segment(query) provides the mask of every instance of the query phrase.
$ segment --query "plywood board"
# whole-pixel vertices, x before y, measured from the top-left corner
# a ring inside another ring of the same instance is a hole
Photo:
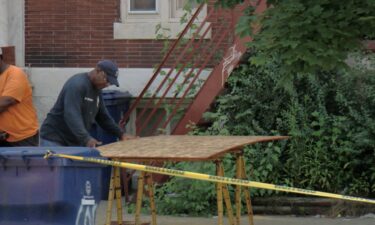
[[[198,136],[176,135],[170,135],[168,136],[156,136],[140,138],[125,141],[117,142],[101,146],[97,148],[101,153],[101,155],[105,157],[127,161],[133,161],[131,160],[142,161],[201,161],[205,160],[216,159],[231,151],[241,149],[247,145],[262,142],[287,139],[287,136]]]

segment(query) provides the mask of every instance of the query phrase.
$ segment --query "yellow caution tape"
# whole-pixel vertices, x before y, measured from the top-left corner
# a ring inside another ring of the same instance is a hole
[[[324,192],[310,190],[297,188],[258,182],[226,177],[205,174],[171,169],[164,168],[123,162],[106,160],[97,158],[76,156],[61,154],[55,154],[50,151],[48,151],[44,158],[48,158],[52,156],[70,159],[74,160],[83,161],[107,165],[126,168],[136,170],[173,176],[188,178],[213,182],[220,183],[230,184],[249,187],[266,189],[287,192],[316,196],[339,199],[366,203],[375,204],[375,200],[371,199],[349,196]]]

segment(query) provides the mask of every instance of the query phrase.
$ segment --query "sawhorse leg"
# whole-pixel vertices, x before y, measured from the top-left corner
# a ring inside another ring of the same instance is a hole
[[[148,196],[150,200],[150,204],[152,220],[152,225],[157,225],[156,220],[156,209],[154,197],[154,183],[152,178],[152,174],[147,174],[146,177],[146,181],[148,192]]]
[[[236,214],[236,224],[238,225],[240,224],[241,212],[241,186],[237,185],[235,189],[235,196]],[[237,179],[241,179],[242,177],[242,162],[239,154],[237,154],[236,161],[236,177]]]
[[[223,187],[223,183],[218,183],[216,184],[217,200],[218,218],[218,225],[223,225]],[[222,176],[220,166],[220,162],[216,161],[216,168],[217,174],[218,176]]]
[[[254,225],[253,215],[253,211],[252,206],[250,192],[250,188],[246,188],[245,192],[244,190],[245,196],[245,197],[247,209],[249,219],[249,223],[250,225]],[[242,178],[247,180],[248,178],[246,174],[245,165],[243,156],[241,156],[242,172]]]
[[[111,224],[112,212],[112,207],[114,196],[114,170],[112,166],[111,171],[111,176],[110,180],[109,193],[107,206],[106,217],[106,221],[105,225],[109,225]]]
[[[137,191],[136,207],[135,216],[135,225],[139,225],[141,224],[140,217],[141,210],[142,204],[143,195],[144,181],[145,172],[142,171],[139,176],[138,178]]]
[[[236,178],[239,179],[248,179],[246,175],[245,168],[244,158],[242,152],[236,154]],[[246,204],[247,208],[247,211],[250,225],[254,225],[253,214],[252,204],[251,203],[250,190],[251,189],[247,188],[244,191]],[[236,186],[236,191],[235,195],[236,199],[236,219],[237,225],[241,224],[240,223],[241,211],[241,186]]]
[[[112,212],[113,201],[116,194],[117,217],[117,221],[118,225],[122,225],[123,218],[122,217],[122,213],[121,192],[121,187],[120,172],[120,168],[118,167],[112,167],[109,191],[108,201],[106,217],[106,225],[110,225],[111,224]]]
[[[139,177],[138,176],[137,195],[136,203],[135,220],[135,225],[141,225],[140,215],[142,206],[143,193],[145,184],[146,182],[150,201],[150,205],[152,217],[152,225],[157,225],[156,220],[156,210],[154,198],[154,187],[151,175],[149,174],[146,175],[146,173],[142,171]]]
[[[228,189],[226,184],[221,183],[217,183],[217,197],[218,217],[218,224],[221,225],[223,224],[223,194],[224,196],[224,201],[226,206],[229,223],[230,225],[234,225],[233,211],[232,208]],[[217,160],[216,162],[215,160],[216,166],[216,174],[219,176],[224,176],[224,169],[221,161]]]

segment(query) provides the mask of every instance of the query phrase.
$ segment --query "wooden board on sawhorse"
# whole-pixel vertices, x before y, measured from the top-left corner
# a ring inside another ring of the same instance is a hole
[[[102,156],[115,160],[125,162],[146,162],[146,165],[156,161],[163,162],[173,162],[212,161],[216,163],[216,175],[224,176],[224,169],[221,160],[227,153],[236,155],[236,178],[243,179],[247,179],[245,172],[245,168],[243,156],[243,150],[244,146],[261,142],[265,142],[279,140],[284,140],[288,138],[287,136],[196,136],[173,135],[169,136],[156,136],[134,139],[122,142],[118,142],[98,147]],[[234,217],[228,190],[227,185],[221,184],[217,184],[218,225],[223,225],[223,200],[224,200],[229,219],[231,225],[239,225],[241,213],[241,194],[242,190],[241,186],[237,186],[235,192],[236,217]],[[141,173],[138,182],[138,190],[135,220],[135,225],[140,225],[140,213],[142,204],[143,190],[145,175]],[[147,179],[146,184],[151,187],[148,190],[151,205],[152,221],[152,225],[156,225],[156,212],[155,208],[152,177],[150,175]],[[249,225],[253,225],[253,217],[249,189],[245,187],[244,192],[249,221]],[[122,216],[119,217],[119,213],[123,210],[120,203],[121,210],[118,209],[118,222],[122,221]],[[121,186],[120,182],[113,181],[113,186],[117,183]],[[111,216],[107,212],[107,218]],[[120,176],[115,176],[120,180]]]

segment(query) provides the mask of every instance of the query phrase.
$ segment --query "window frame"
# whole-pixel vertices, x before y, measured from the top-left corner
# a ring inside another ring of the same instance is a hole
[[[183,6],[182,8],[178,8],[178,1],[180,0],[173,0],[171,1],[170,2],[170,19],[173,21],[179,21],[180,19],[184,14]],[[197,18],[198,22],[199,20],[203,20],[206,15],[206,13],[202,14],[203,13],[200,13]],[[202,11],[208,12],[207,11],[207,5],[205,5]],[[196,6],[197,8],[199,5],[198,3],[195,7],[191,9],[196,10]]]
[[[155,10],[153,11],[132,11],[130,5],[131,7],[131,0],[127,0],[127,12],[129,15],[134,14],[158,14],[160,13],[159,6],[159,0],[154,0],[155,2]]]
[[[166,35],[167,39],[175,39],[181,31],[187,24],[180,24],[180,18],[175,16],[177,14],[170,12],[174,10],[172,6],[176,5],[176,0],[155,0],[157,3],[157,12],[150,12],[144,13],[140,11],[133,11],[131,14],[129,11],[130,4],[130,0],[120,0],[120,17],[118,21],[113,23],[113,38],[116,40],[126,39],[130,40],[135,39],[143,39],[154,40],[157,38],[157,34],[155,33],[155,29],[160,23],[163,28],[169,29],[169,31],[166,31]],[[205,4],[198,17],[197,22],[197,26],[206,17],[207,13],[207,4]],[[211,39],[211,29],[205,37],[205,39]],[[210,22],[206,22],[205,26],[209,26]]]

